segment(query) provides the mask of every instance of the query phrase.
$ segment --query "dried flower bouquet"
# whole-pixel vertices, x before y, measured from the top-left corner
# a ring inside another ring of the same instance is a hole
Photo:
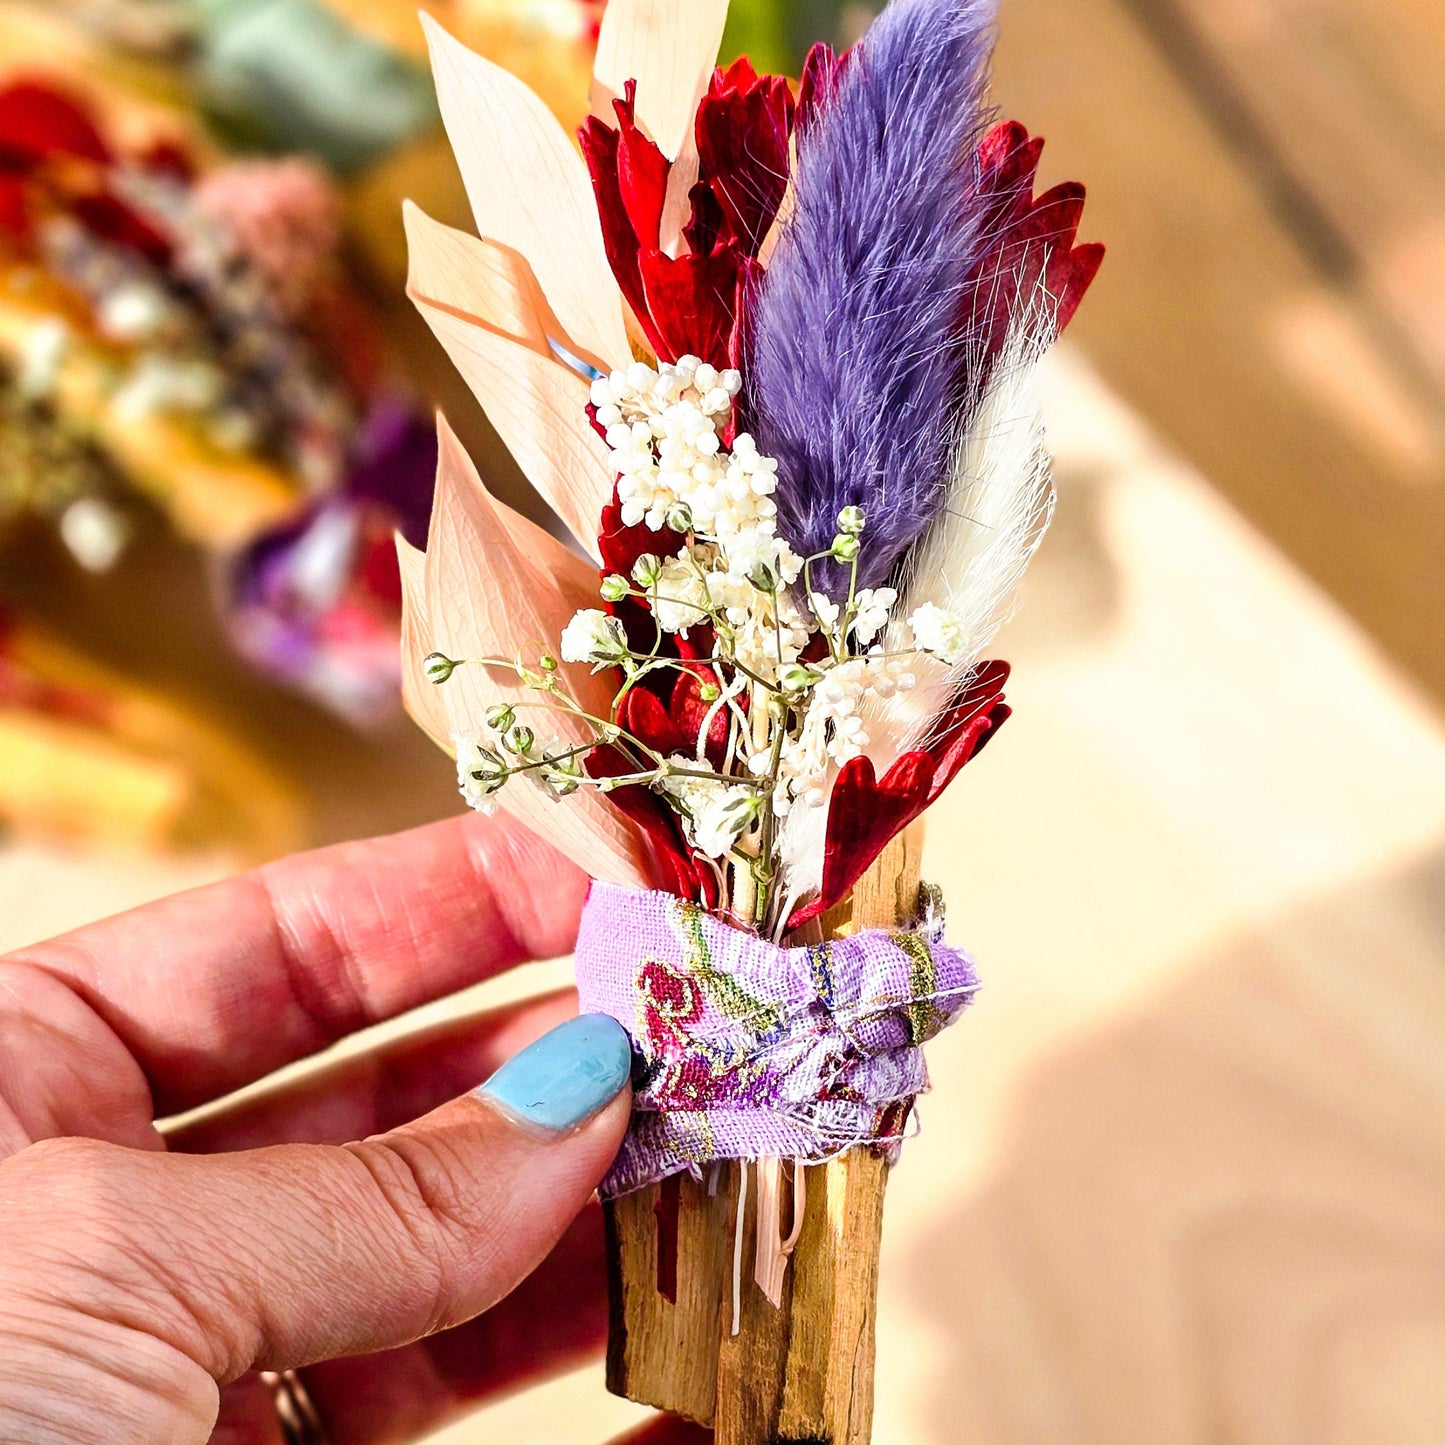
[[[435,513],[425,556],[402,543],[406,693],[414,717],[456,759],[463,796],[478,809],[508,808],[595,877],[577,953],[582,1002],[623,1019],[639,1047],[635,1122],[603,1193],[620,1195],[684,1176],[717,1184],[718,1160],[757,1161],[757,1281],[780,1304],[785,1260],[803,1228],[805,1168],[863,1145],[892,1158],[925,1077],[920,1045],[965,1006],[976,984],[970,960],[946,945],[933,907],[828,942],[818,927],[1005,721],[1005,664],[982,660],[1049,520],[1054,493],[1031,374],[1094,278],[1102,248],[1074,243],[1084,192],[1074,184],[1033,195],[1041,144],[1016,123],[989,125],[984,96],[993,11],[978,0],[896,0],[851,54],[815,47],[797,88],[742,61],[714,69],[724,0],[610,0],[599,41],[592,111],[576,149],[524,86],[429,25],[438,91],[482,239],[445,229],[410,207],[411,293],[529,477],[574,535],[580,555],[493,499],[443,422]],[[676,1189],[657,1249],[658,1292],[677,1298]],[[732,1329],[738,1330],[746,1162],[728,1196],[735,1206]],[[785,1228],[784,1179],[791,1171],[795,1219]]]

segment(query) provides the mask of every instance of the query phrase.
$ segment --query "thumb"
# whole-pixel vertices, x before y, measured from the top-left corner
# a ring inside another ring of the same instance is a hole
[[[75,1335],[65,1315],[114,1330],[96,1348],[107,1359],[123,1350],[124,1337],[145,1340],[144,1358],[155,1360],[154,1342],[195,1378],[159,1382],[194,1412],[222,1384],[255,1367],[290,1368],[316,1360],[389,1348],[462,1322],[492,1306],[538,1265],[588,1199],[617,1151],[628,1118],[630,1046],[626,1033],[610,1017],[588,1016],[566,1022],[508,1062],[483,1088],[391,1133],[343,1147],[290,1145],[208,1157],[156,1154],[79,1138],[45,1141],[0,1164],[0,1216],[7,1219],[0,1292],[27,1313],[29,1338],[52,1327],[69,1332],[57,1344],[73,1350]]]

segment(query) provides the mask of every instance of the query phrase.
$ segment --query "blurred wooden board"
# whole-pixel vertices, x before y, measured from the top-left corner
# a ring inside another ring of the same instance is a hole
[[[1445,263],[1445,17],[1431,0],[1135,0],[1136,10],[1205,105],[1214,104],[1221,128],[1234,131],[1258,176],[1285,173],[1297,191],[1295,212],[1283,215],[1322,269],[1334,273],[1378,314],[1385,329],[1380,339],[1407,378],[1413,371],[1422,397],[1445,405],[1445,298],[1437,279]]]
[[[1002,30],[997,79],[1002,106],[1051,138],[1044,164],[1050,178],[1082,177],[1091,191],[1083,234],[1107,240],[1111,255],[1075,325],[1105,376],[1245,512],[1438,694],[1445,694],[1445,396],[1432,360],[1442,343],[1436,267],[1411,259],[1419,247],[1432,256],[1442,220],[1440,146],[1442,28],[1433,5],[1245,0],[1219,6],[1174,0],[1014,0]]]
[[[228,851],[237,865],[292,848],[404,828],[462,808],[450,763],[399,713],[391,723],[365,735],[251,670],[233,651],[216,611],[213,578],[206,560],[171,534],[157,513],[139,514],[138,534],[113,572],[98,576],[79,569],[52,535],[38,525],[0,551],[0,595],[20,618],[33,617],[86,663],[69,663],[78,686],[92,674],[121,678],[139,700],[126,706],[124,739],[154,754],[183,745],[188,768],[217,782],[200,790],[207,806],[183,811],[184,839],[173,840],[183,856],[193,848]],[[104,777],[79,777],[76,792],[105,787]]]

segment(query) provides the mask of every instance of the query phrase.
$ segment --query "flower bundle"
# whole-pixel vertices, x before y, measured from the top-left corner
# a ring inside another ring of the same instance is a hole
[[[938,908],[909,899],[844,940],[823,925],[1006,720],[1006,665],[985,656],[1053,509],[1050,465],[1030,378],[1093,280],[1103,249],[1075,243],[1084,191],[1073,184],[1034,194],[1041,143],[1015,122],[991,123],[985,98],[993,9],[983,0],[895,0],[850,54],[815,47],[797,86],[741,61],[715,68],[725,0],[610,0],[599,37],[592,110],[576,150],[525,86],[428,25],[438,93],[481,238],[450,231],[409,207],[410,293],[532,482],[573,534],[575,551],[495,500],[443,422],[435,505],[425,554],[402,542],[405,698],[416,720],[455,757],[462,794],[473,808],[510,810],[593,875],[576,961],[582,1005],[622,1019],[637,1044],[633,1126],[602,1191],[658,1232],[630,1265],[619,1224],[624,1325],[614,1383],[637,1397],[712,1422],[713,1384],[680,1395],[666,1361],[647,1379],[637,1341],[679,1338],[680,1319],[640,1326],[626,1281],[637,1259],[656,1269],[656,1296],[692,1300],[699,1337],[717,1322],[711,1284],[679,1293],[679,1179],[711,1182],[689,1207],[707,1215],[720,1161],[739,1161],[730,1188],[733,1334],[747,1313],[739,1284],[750,1161],[755,1161],[757,1284],[779,1307],[788,1252],[806,1241],[804,1167],[860,1154],[896,1157],[913,1098],[927,1085],[920,1047],[967,1004],[977,983],[970,960],[944,943]],[[866,1305],[828,1308],[839,1339],[872,1340]],[[834,1438],[834,1404],[793,1423],[790,1438]],[[717,1375],[719,1439],[756,1438],[724,1413]],[[793,1225],[784,1229],[783,1161],[792,1161]],[[839,1354],[846,1395],[869,1371]],[[873,1281],[865,1261],[852,1274],[860,1300]],[[813,1278],[850,1276],[844,1261]],[[800,1339],[829,1342],[819,1322]]]
[[[606,881],[668,888],[775,939],[838,903],[894,835],[921,814],[1003,723],[1005,666],[982,658],[1048,520],[1053,492],[1029,373],[1081,300],[1102,248],[1074,243],[1084,192],[1071,184],[1033,195],[1041,143],[1014,122],[988,127],[983,99],[991,13],[984,3],[897,1],[849,56],[815,48],[798,89],[741,61],[711,69],[724,6],[613,2],[603,27],[595,101],[577,156],[539,104],[509,76],[430,28],[439,95],[484,239],[452,233],[411,208],[412,294],[533,482],[572,530],[592,566],[494,500],[444,427],[439,491],[426,558],[402,549],[411,594],[410,703],[421,724],[456,755],[463,794],[472,806],[514,810]]]
[[[123,116],[42,76],[0,85],[0,519],[26,511],[54,520],[77,559],[98,571],[113,562],[124,541],[131,488],[149,492],[187,536],[227,554],[225,616],[238,648],[261,668],[358,720],[394,710],[399,596],[390,534],[398,525],[421,539],[436,456],[430,429],[384,376],[379,331],[340,264],[342,197],[316,164],[297,157],[213,163],[189,137]]]
[[[312,325],[322,308],[341,304],[335,269],[340,204],[325,176],[307,161],[249,162],[202,172],[191,148],[169,136],[149,135],[137,145],[115,140],[87,102],[44,79],[14,79],[0,93],[0,251],[4,264],[8,370],[35,402],[65,405],[76,360],[94,362],[86,369],[115,429],[164,419],[186,430],[207,456],[266,463],[269,489],[255,483],[256,499],[240,525],[281,512],[276,493],[334,486],[346,462],[347,436],[356,423],[356,392],[369,384],[376,359],[374,340],[349,348],[362,369],[343,374],[337,364],[348,352],[326,352]]]

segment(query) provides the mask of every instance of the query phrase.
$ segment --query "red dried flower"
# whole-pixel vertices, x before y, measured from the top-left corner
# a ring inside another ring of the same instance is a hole
[[[674,164],[636,124],[636,84],[629,81],[623,98],[614,101],[617,128],[591,116],[578,134],[595,190],[608,263],[649,344],[663,362],[691,353],[720,368],[739,365],[743,348],[741,321],[746,295],[758,275],[756,257],[786,193],[794,104],[789,83],[781,77],[759,76],[745,58],[727,69],[717,68],[694,121],[700,174],[690,193],[690,218],[684,232],[690,250],[674,257],[663,248],[662,223]]]
[[[858,757],[842,767],[830,796],[822,887],[818,898],[793,914],[789,921],[790,930],[812,920],[841,902],[888,844],[938,799],[961,769],[978,754],[1011,713],[1002,696],[1010,670],[1007,663],[996,661],[981,664],[948,712],[940,718],[932,740],[925,747],[902,755],[880,780],[868,758]]]
[[[1102,262],[1105,247],[1096,243],[1074,245],[1085,201],[1085,186],[1074,181],[1058,185],[1035,199],[1034,186],[1044,141],[1015,120],[997,124],[982,140],[976,154],[979,193],[990,202],[982,230],[995,240],[981,261],[971,288],[966,331],[979,347],[983,367],[1002,350],[1012,318],[1039,292],[1046,293],[1054,313],[1054,330],[1061,333],[1075,313]]]

